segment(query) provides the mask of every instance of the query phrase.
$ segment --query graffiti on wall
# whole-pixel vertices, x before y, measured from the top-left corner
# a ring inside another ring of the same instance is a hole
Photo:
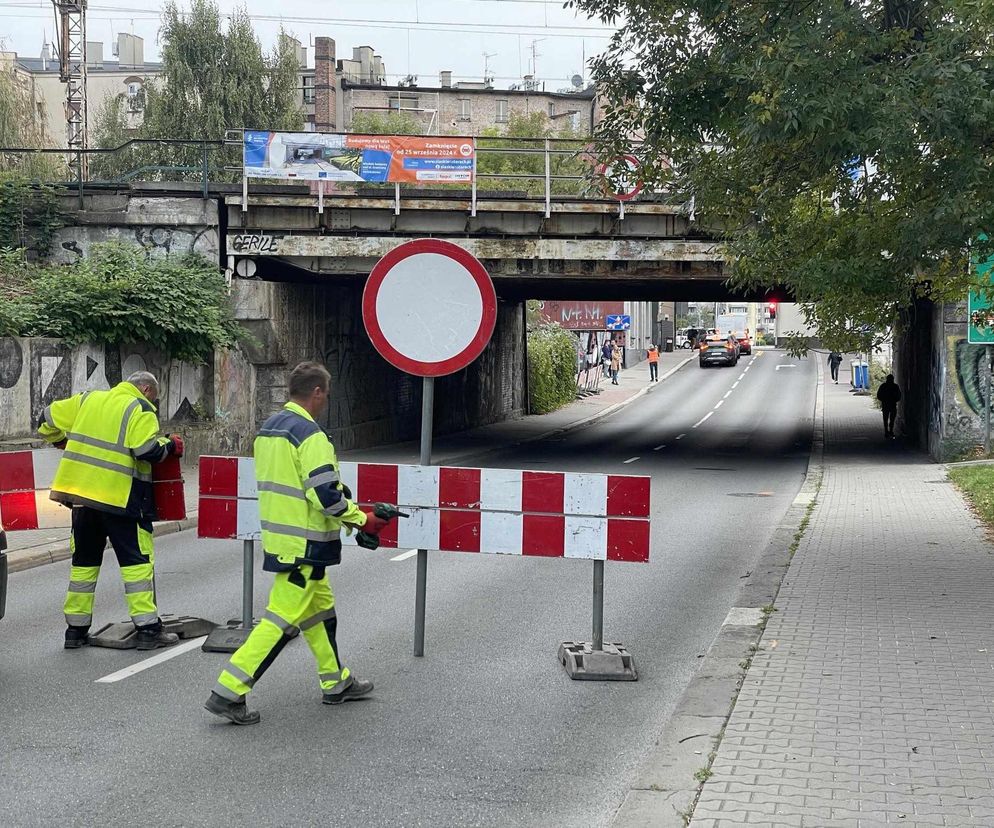
[[[32,434],[44,408],[53,401],[85,391],[109,388],[138,370],[152,371],[160,381],[160,419],[183,421],[195,417],[194,406],[209,404],[212,377],[208,368],[177,362],[140,346],[114,347],[83,345],[71,348],[58,339],[2,337],[0,341],[0,437],[26,436]]]

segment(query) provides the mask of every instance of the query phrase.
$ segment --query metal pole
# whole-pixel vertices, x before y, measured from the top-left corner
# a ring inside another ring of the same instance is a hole
[[[209,163],[208,146],[206,142],[203,142],[202,147],[202,197],[206,200],[209,196]]]
[[[994,364],[992,364],[992,350],[989,344],[986,349],[987,355],[987,366],[985,386],[985,454],[989,454],[991,449],[991,434],[992,428],[991,415],[992,397],[991,399],[992,385],[992,380],[991,375]]]
[[[550,143],[548,138],[545,141],[545,218],[551,218],[551,194]]]
[[[426,549],[419,549],[417,555],[414,652],[415,657],[422,657],[424,653],[425,620],[428,553]],[[423,377],[422,416],[420,450],[420,465],[431,465],[433,428],[434,377]]]
[[[593,650],[598,651],[603,650],[603,617],[604,595],[604,560],[595,560],[593,570]]]
[[[253,626],[253,597],[254,585],[253,581],[254,559],[254,541],[246,538],[243,542],[243,580],[242,613],[242,627],[246,630],[251,630]]]

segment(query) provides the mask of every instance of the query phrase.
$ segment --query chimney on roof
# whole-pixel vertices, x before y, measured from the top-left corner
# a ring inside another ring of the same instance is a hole
[[[88,68],[103,68],[103,42],[86,41],[86,64]]]
[[[334,39],[326,37],[317,37],[314,42],[315,76],[314,84],[315,94],[315,104],[314,127],[317,132],[335,132],[337,127],[336,118],[336,45]]]
[[[445,71],[440,71],[439,75],[440,87],[443,88],[451,88],[452,84],[452,71],[447,70]]]
[[[51,49],[50,45],[46,39],[43,43],[41,54],[42,70],[47,71],[49,61],[51,61]]]

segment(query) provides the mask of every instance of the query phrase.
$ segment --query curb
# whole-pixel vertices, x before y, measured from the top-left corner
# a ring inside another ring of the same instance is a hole
[[[565,426],[561,426],[528,438],[514,442],[508,445],[515,446],[526,445],[533,442],[568,433],[597,421],[614,413],[659,388],[660,384],[696,358],[691,355],[660,376],[656,384],[642,388],[630,397],[587,417]],[[483,457],[496,452],[505,450],[508,446],[504,445],[498,448],[488,449],[484,451],[467,453],[436,459],[449,463],[460,463],[474,458]]]
[[[9,550],[7,554],[9,572],[18,572],[69,559],[72,553],[67,544],[54,544],[43,549],[35,550]],[[155,524],[153,528],[153,536],[158,537],[173,534],[197,527],[197,516],[194,512],[190,517],[179,521],[168,521]]]
[[[819,365],[815,403],[811,453],[804,482],[749,577],[741,587],[735,603],[656,742],[656,747],[644,763],[610,824],[615,828],[683,828],[689,824],[704,782],[694,775],[706,777],[756,648],[763,636],[767,614],[764,610],[774,604],[800,535],[816,502],[824,469],[824,369]]]

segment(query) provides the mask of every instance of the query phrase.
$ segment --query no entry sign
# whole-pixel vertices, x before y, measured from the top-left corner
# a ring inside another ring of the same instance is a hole
[[[603,179],[605,192],[612,198],[622,201],[627,201],[632,199],[640,193],[643,188],[643,184],[640,177],[640,163],[634,155],[622,155],[612,162],[601,165],[599,172]]]
[[[493,284],[485,268],[472,254],[452,242],[434,239],[420,239],[402,244],[382,258],[373,268],[363,294],[363,321],[374,347],[388,362],[407,373],[424,377],[445,376],[466,367],[478,357],[489,341],[495,327],[497,308]]]

